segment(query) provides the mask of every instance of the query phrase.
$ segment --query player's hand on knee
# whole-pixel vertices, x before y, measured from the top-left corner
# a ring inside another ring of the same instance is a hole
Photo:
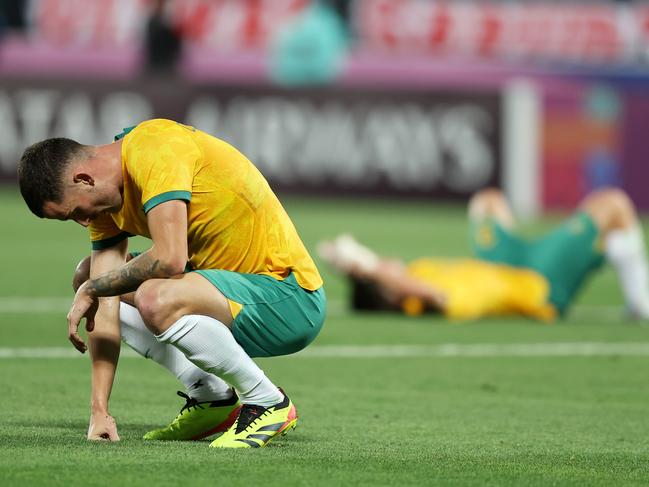
[[[119,441],[120,439],[117,430],[116,422],[113,417],[106,413],[94,413],[91,415],[87,438],[88,440],[95,441]]]

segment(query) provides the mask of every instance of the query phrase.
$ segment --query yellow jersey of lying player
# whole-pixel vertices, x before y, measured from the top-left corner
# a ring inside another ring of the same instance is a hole
[[[407,265],[407,274],[414,279],[428,284],[445,295],[446,303],[443,312],[449,319],[462,320],[491,316],[522,315],[545,321],[556,319],[556,310],[548,301],[550,291],[548,281],[541,275],[535,271],[470,259],[419,259]],[[405,300],[403,311],[417,313],[417,304]]]
[[[131,234],[150,237],[146,215],[155,206],[170,200],[185,200],[188,205],[188,236],[189,265],[196,270],[221,269],[243,273],[264,274],[281,280],[293,273],[299,285],[306,290],[316,290],[322,286],[322,279],[287,214],[264,178],[252,163],[234,147],[219,139],[192,127],[168,120],[156,119],[141,123],[125,134],[122,145],[123,206],[117,213],[107,214],[93,220],[89,228],[94,250],[98,250],[112,245]]]

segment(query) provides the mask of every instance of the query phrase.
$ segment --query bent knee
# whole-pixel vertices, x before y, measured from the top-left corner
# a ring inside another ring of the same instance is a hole
[[[141,284],[135,293],[134,298],[134,303],[148,329],[155,334],[161,334],[181,316],[176,311],[178,308],[178,304],[169,288],[169,282],[165,279],[150,279]]]
[[[504,200],[505,198],[503,192],[499,188],[493,187],[488,187],[474,193],[471,198],[471,201],[483,201],[487,202],[497,200]]]
[[[205,278],[197,274],[191,273],[178,278],[164,279],[150,279],[141,284],[134,296],[134,302],[149,330],[154,333],[161,334],[184,315],[194,314],[208,316],[216,319],[227,326],[231,325],[233,318],[229,302],[221,292]]]
[[[79,288],[85,281],[89,279],[90,271],[90,267],[91,257],[87,256],[78,263],[73,274],[72,285],[74,291],[76,292]]]
[[[580,205],[580,209],[590,215],[601,230],[605,231],[612,230],[616,228],[625,228],[629,227],[637,222],[637,218],[633,202],[623,190],[611,187],[600,189],[589,194]]]
[[[605,187],[592,192],[586,197],[582,203],[582,205],[602,204],[620,206],[620,207],[627,206],[634,206],[626,192],[616,187]]]
[[[505,226],[509,228],[514,225],[514,219],[508,202],[502,191],[496,188],[487,188],[478,192],[471,197],[468,207],[469,218],[475,222],[479,222],[489,218],[495,219]]]

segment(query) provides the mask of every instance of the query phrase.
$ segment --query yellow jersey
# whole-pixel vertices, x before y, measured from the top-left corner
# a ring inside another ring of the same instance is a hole
[[[89,227],[93,249],[101,249],[112,245],[129,235],[138,235],[150,238],[146,215],[153,207],[170,200],[185,200],[188,206],[188,226],[187,231],[189,263],[193,269],[221,269],[244,273],[263,274],[282,280],[292,272],[301,288],[314,291],[323,285],[317,268],[298,235],[295,227],[263,176],[247,158],[231,145],[202,131],[170,120],[154,119],[139,124],[124,136],[121,151],[123,182],[123,205],[118,212],[104,215],[92,221]]]
[[[556,319],[556,310],[548,301],[550,291],[548,281],[535,271],[470,259],[420,259],[410,263],[407,267],[407,273],[412,278],[430,285],[444,294],[447,300],[444,313],[449,319],[464,320],[490,316],[523,315],[545,321]]]

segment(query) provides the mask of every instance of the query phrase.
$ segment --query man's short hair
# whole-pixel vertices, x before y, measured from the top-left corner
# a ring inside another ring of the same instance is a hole
[[[34,144],[26,148],[18,164],[18,179],[21,193],[30,210],[40,218],[44,217],[43,209],[46,202],[60,203],[63,198],[63,175],[70,162],[82,153],[86,146],[68,138],[50,138]]]

